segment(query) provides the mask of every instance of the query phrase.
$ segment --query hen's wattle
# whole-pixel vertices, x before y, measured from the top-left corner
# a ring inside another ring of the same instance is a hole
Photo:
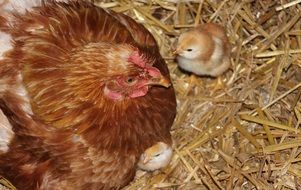
[[[67,3],[48,1],[24,14],[12,16],[6,25],[2,20],[1,30],[12,38],[13,45],[12,49],[4,53],[0,62],[0,108],[4,114],[3,121],[7,118],[9,122],[0,128],[0,134],[8,134],[0,145],[0,174],[9,180],[19,189],[73,189],[118,189],[130,182],[133,178],[138,160],[141,154],[147,148],[158,142],[171,143],[170,129],[176,113],[176,104],[174,90],[169,81],[169,73],[166,65],[159,53],[159,49],[152,35],[142,26],[127,16],[102,9],[91,4],[80,1]]]

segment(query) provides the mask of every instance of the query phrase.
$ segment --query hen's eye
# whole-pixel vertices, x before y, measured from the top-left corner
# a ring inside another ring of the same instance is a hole
[[[191,49],[187,49],[188,52],[191,52],[193,50]]]
[[[131,77],[128,77],[125,81],[126,83],[131,84],[132,84],[136,81],[135,78]]]

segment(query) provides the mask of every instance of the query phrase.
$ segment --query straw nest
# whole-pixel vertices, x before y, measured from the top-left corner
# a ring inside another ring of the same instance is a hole
[[[301,93],[301,0],[283,0],[279,1],[269,0],[147,0],[131,0],[99,1],[95,0],[95,4],[119,12],[123,12],[133,18],[138,22],[143,23],[155,37],[161,49],[162,54],[168,65],[176,92],[178,104],[178,114],[171,131],[174,142],[174,154],[171,164],[165,169],[151,173],[138,171],[136,178],[125,190],[148,189],[181,189],[185,190],[224,189],[301,189],[301,103],[300,99]],[[197,25],[206,22],[213,22],[218,23],[226,27],[232,47],[231,69],[222,76],[225,85],[224,89],[213,91],[212,85],[216,79],[196,76],[183,72],[179,70],[170,49],[174,44],[179,34]]]

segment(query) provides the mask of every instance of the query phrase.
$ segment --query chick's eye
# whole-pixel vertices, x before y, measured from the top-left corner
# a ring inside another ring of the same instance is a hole
[[[186,49],[186,51],[190,52],[194,49],[188,48],[190,49]]]
[[[160,156],[160,153],[156,154],[153,156],[156,157]]]

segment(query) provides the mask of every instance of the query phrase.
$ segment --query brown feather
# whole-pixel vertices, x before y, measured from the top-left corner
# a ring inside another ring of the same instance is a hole
[[[134,71],[130,66],[125,68],[117,52],[132,47],[138,48],[141,53],[157,67],[164,76],[169,78],[169,73],[166,65],[159,53],[158,47],[153,37],[142,25],[138,24],[127,16],[104,10],[89,3],[79,1],[66,3],[44,2],[42,6],[37,7],[23,15],[16,16],[12,26],[7,26],[6,30],[11,34],[14,40],[14,48],[0,64],[0,84],[10,81],[8,90],[0,90],[0,108],[9,120],[15,133],[15,137],[10,144],[10,149],[7,153],[0,155],[0,174],[4,176],[20,189],[119,189],[131,181],[134,175],[137,162],[141,153],[147,148],[159,141],[171,144],[170,128],[173,122],[176,112],[175,94],[173,88],[152,87],[145,96],[132,99],[128,98],[121,101],[115,101],[105,98],[102,91],[105,82],[124,74],[129,74]],[[21,96],[12,88],[21,86],[25,88],[28,96]],[[31,113],[23,108],[29,106],[26,97],[30,100]],[[113,53],[115,55],[108,61],[108,55]],[[22,79],[16,80],[20,74]]]

